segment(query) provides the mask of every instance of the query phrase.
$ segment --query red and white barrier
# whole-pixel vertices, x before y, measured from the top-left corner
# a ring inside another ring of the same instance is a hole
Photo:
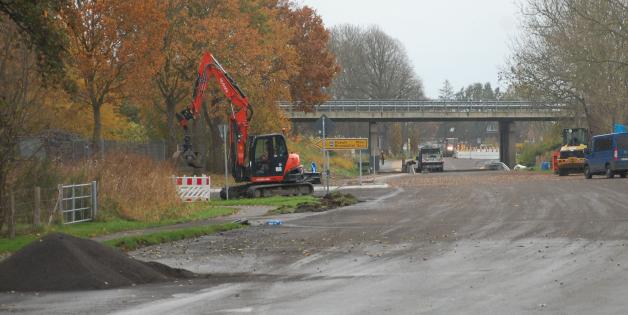
[[[471,151],[456,151],[455,153],[455,157],[459,159],[480,159],[499,160],[499,152],[498,150],[490,151],[475,150]]]
[[[210,201],[210,177],[205,175],[201,176],[194,176],[190,177],[186,176],[178,177],[174,177],[177,188],[180,198],[184,201],[188,202],[199,201]]]

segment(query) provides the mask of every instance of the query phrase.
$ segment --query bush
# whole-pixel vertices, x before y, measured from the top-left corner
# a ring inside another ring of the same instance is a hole
[[[560,147],[560,144],[549,142],[544,142],[542,143],[529,143],[524,145],[521,153],[518,158],[518,163],[527,166],[534,166],[536,162],[536,156],[543,156],[547,161],[551,160],[551,152],[554,151]]]
[[[175,172],[174,167],[167,163],[154,161],[148,158],[127,154],[110,154],[103,160],[85,161],[72,166],[63,168],[66,173],[66,179],[76,183],[97,180],[99,187],[99,204],[101,219],[105,220],[117,217],[131,220],[148,221],[157,221],[165,219],[176,218],[184,214],[178,212],[188,210],[179,199],[171,177]]]

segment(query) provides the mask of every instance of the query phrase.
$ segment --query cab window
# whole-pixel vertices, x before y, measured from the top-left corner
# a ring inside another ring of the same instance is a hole
[[[594,151],[597,152],[606,151],[611,150],[612,146],[612,139],[609,137],[602,137],[595,139],[594,146]]]
[[[269,159],[272,155],[273,154],[272,149],[272,138],[260,138],[255,140],[255,161],[261,162],[262,161],[268,161]]]
[[[276,138],[275,139],[275,149],[274,147],[275,157],[276,157],[280,158],[280,160],[286,157],[287,155],[286,149],[287,149],[285,144],[283,138],[278,137]]]

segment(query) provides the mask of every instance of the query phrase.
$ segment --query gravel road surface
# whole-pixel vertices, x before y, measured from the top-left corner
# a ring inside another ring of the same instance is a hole
[[[564,177],[527,173],[453,171],[433,174],[400,175],[386,178],[391,188],[354,191],[363,202],[353,206],[322,213],[293,216],[281,226],[257,226],[206,237],[146,248],[132,253],[137,259],[152,260],[210,275],[205,279],[133,287],[116,290],[61,293],[0,294],[0,312],[20,312],[42,314],[116,313],[121,314],[383,314],[622,314],[628,306],[628,179],[602,179],[584,180],[581,175]],[[465,169],[463,162],[449,159],[453,169]]]

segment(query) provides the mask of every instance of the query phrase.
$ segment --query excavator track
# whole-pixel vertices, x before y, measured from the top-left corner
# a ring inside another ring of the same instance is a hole
[[[276,196],[286,196],[309,195],[313,194],[314,188],[312,183],[302,182],[300,183],[290,183],[268,184],[247,184],[229,187],[229,199],[250,198],[256,198]],[[221,199],[226,199],[227,195],[224,187],[220,193]]]

